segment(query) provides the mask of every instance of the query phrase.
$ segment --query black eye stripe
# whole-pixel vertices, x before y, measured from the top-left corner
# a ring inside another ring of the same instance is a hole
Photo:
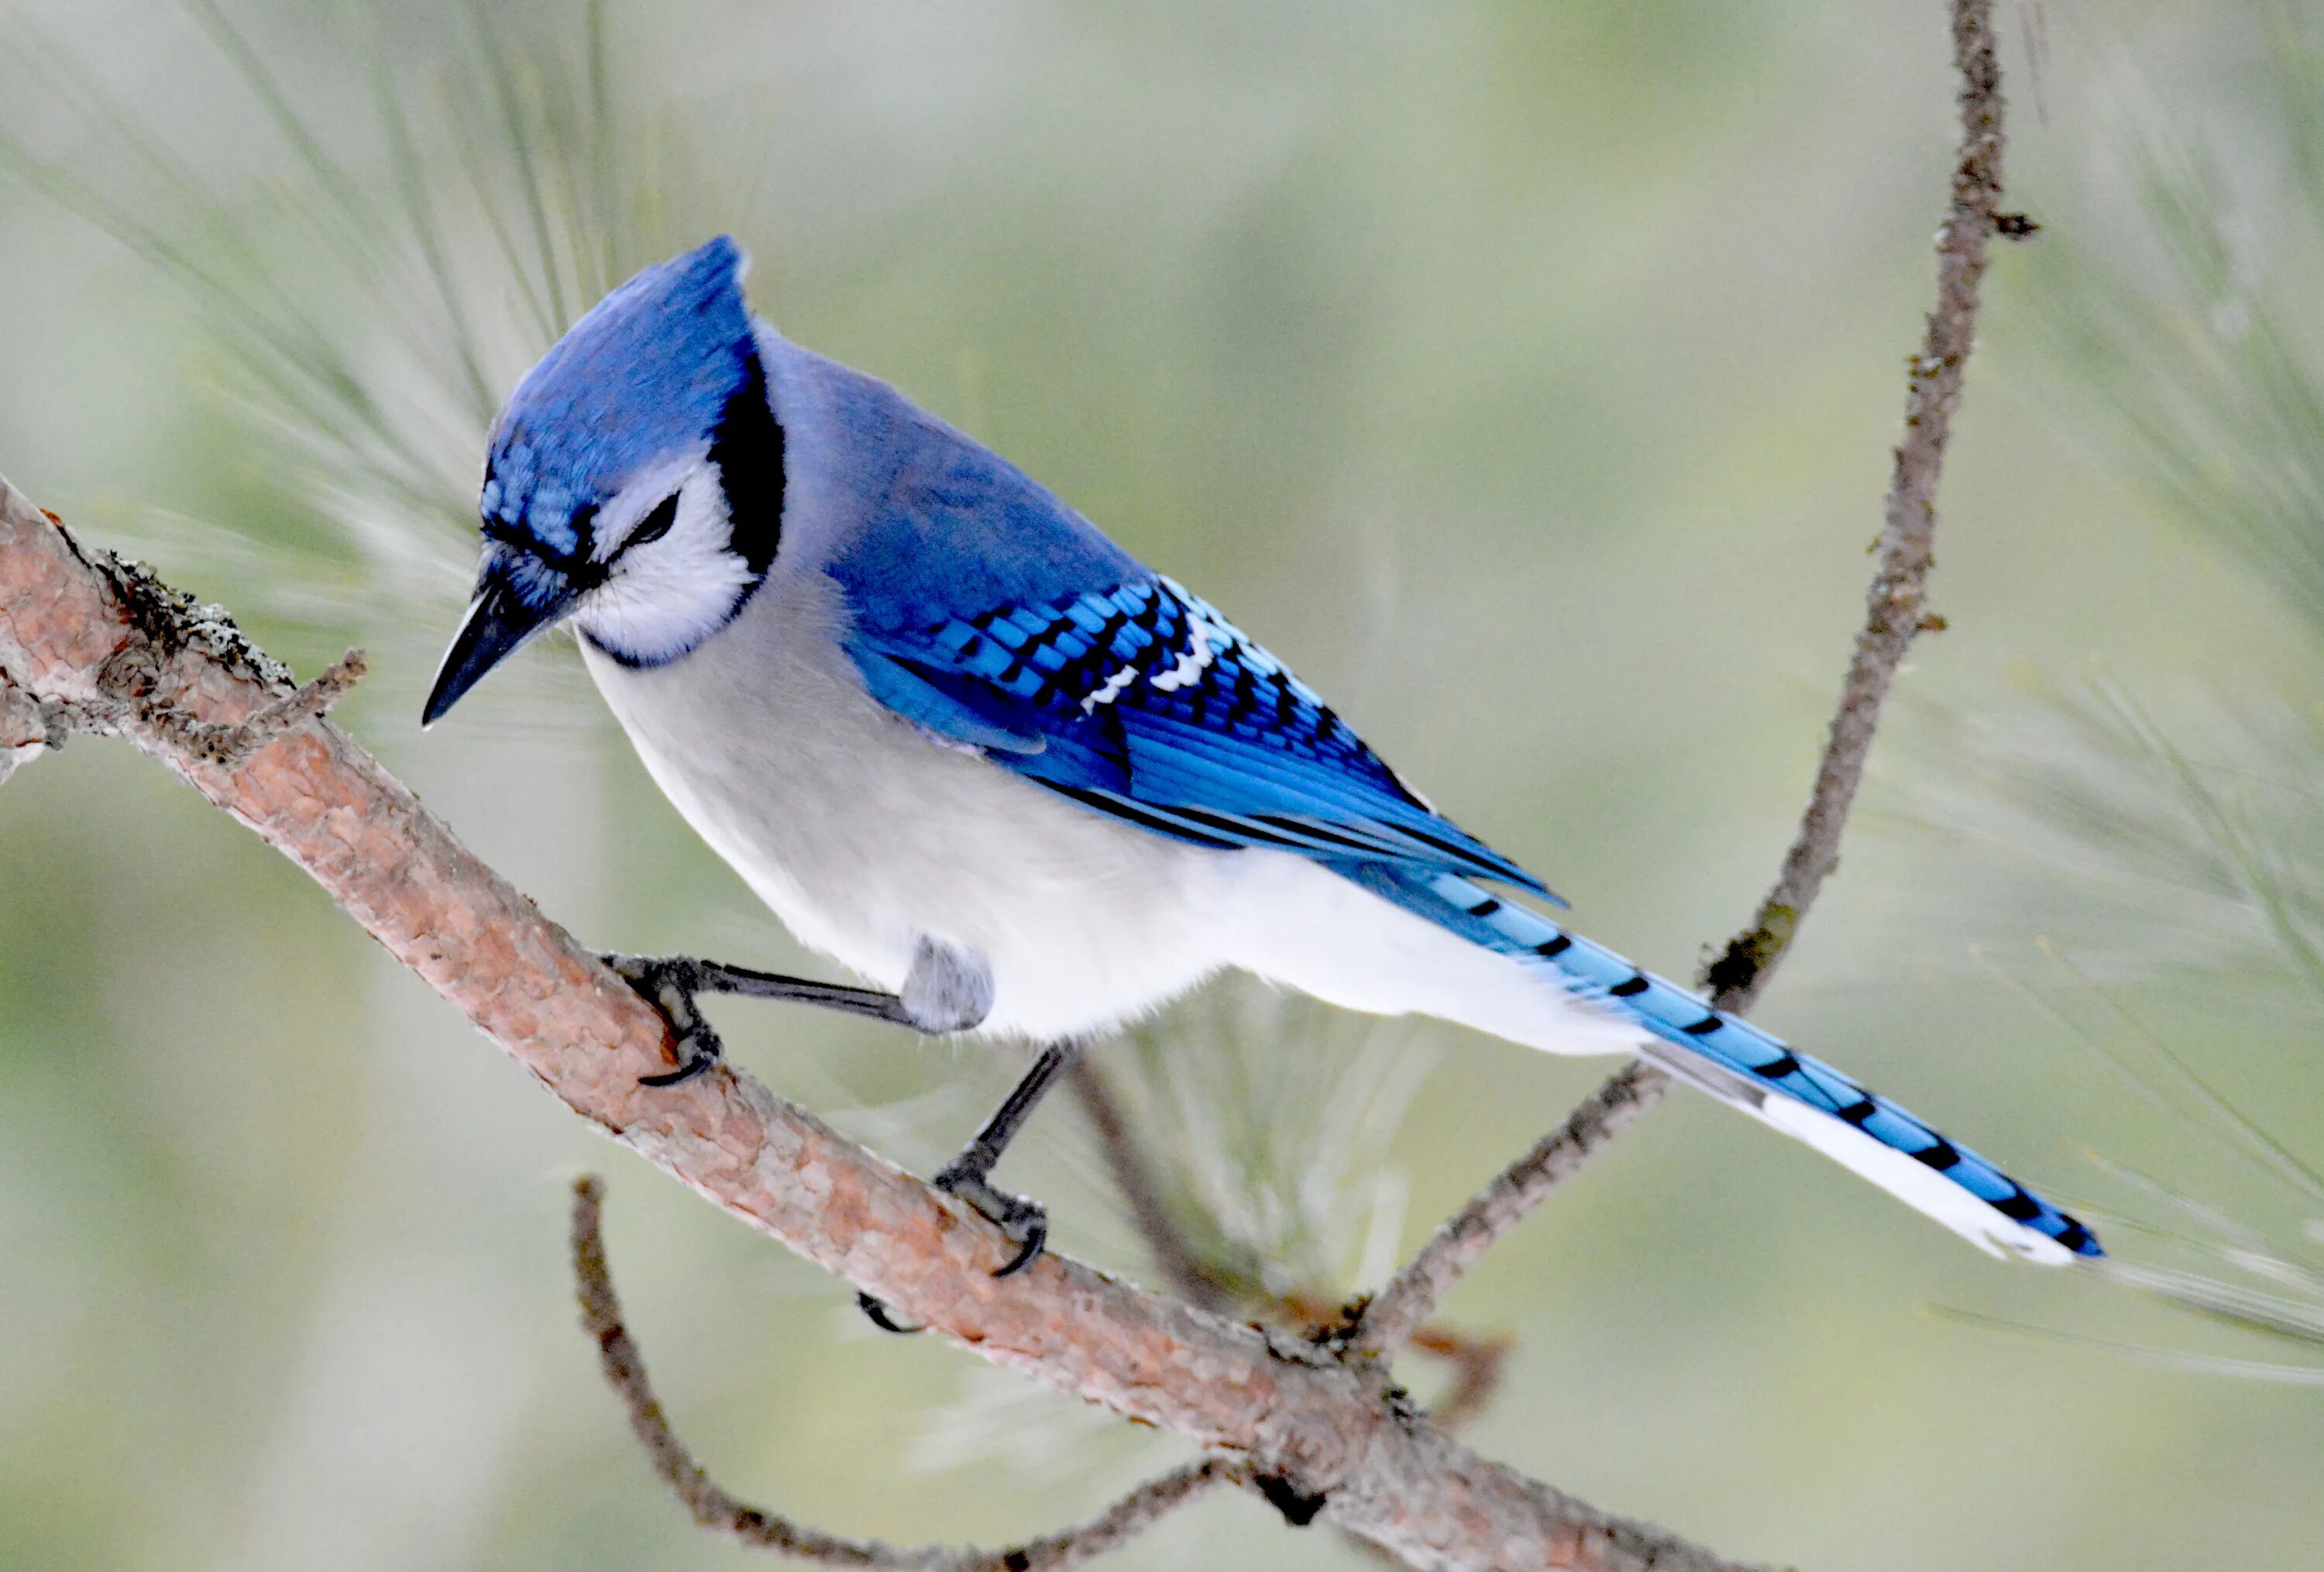
[[[673,493],[649,513],[623,543],[622,551],[665,537],[675,525],[679,494]]]

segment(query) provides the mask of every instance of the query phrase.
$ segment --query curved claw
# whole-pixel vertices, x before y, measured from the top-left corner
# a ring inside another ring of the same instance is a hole
[[[991,1274],[994,1279],[1005,1279],[1023,1270],[1045,1251],[1047,1228],[1046,1216],[1037,1213],[1027,1225],[1027,1235],[1020,1244],[1018,1253],[1012,1259]]]
[[[704,1052],[697,1043],[696,1053],[675,1069],[638,1077],[639,1086],[659,1089],[681,1085],[708,1071],[721,1058],[719,1051],[715,1048]]]
[[[903,1325],[892,1319],[884,1302],[871,1294],[858,1290],[857,1299],[858,1308],[873,1325],[883,1331],[899,1335],[915,1335],[926,1328]]]

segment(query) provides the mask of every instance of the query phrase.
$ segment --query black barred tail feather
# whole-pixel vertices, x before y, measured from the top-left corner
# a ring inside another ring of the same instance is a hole
[[[1713,1009],[1700,998],[1523,907],[1505,903],[1471,881],[1457,875],[1417,874],[1371,864],[1342,865],[1342,874],[1403,908],[1542,975],[1570,995],[1635,1022],[1646,1035],[1640,1054],[1671,1073],[1833,1158],[1986,1250],[2056,1265],[2104,1253],[2089,1230],[1969,1149],[1951,1142],[1902,1108],[1741,1019]]]

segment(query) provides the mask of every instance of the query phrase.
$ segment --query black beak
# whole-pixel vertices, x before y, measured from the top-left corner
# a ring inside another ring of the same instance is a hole
[[[480,581],[475,599],[443,660],[423,710],[423,727],[434,724],[505,657],[558,619],[570,599],[563,596],[543,606],[529,606],[518,598],[504,580],[488,571]]]

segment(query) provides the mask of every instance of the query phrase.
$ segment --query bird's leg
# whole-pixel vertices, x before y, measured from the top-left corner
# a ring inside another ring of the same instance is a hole
[[[958,1155],[932,1180],[936,1187],[969,1202],[1020,1244],[1019,1253],[993,1275],[1004,1278],[1022,1269],[1039,1253],[1047,1238],[1047,1212],[1036,1202],[993,1189],[988,1179],[1005,1149],[1047,1093],[1080,1056],[1080,1041],[1070,1040],[1044,1049],[1035,1063]]]
[[[678,1085],[706,1070],[723,1053],[719,1040],[694,1002],[697,994],[711,993],[802,1003],[911,1027],[935,1036],[972,1030],[991,1011],[994,992],[991,970],[980,955],[922,936],[899,995],[805,979],[688,957],[640,957],[607,952],[598,957],[657,1009],[669,1024],[681,1058],[677,1069],[641,1078],[641,1084],[658,1087]]]
[[[1079,1058],[1084,1045],[1075,1039],[1048,1046],[961,1151],[932,1181],[936,1187],[965,1201],[999,1226],[1019,1247],[1016,1254],[992,1274],[1001,1279],[1020,1271],[1037,1258],[1046,1244],[1047,1224],[1046,1209],[1029,1198],[999,1191],[988,1179],[1003,1152],[1045,1096]],[[888,1315],[885,1305],[872,1295],[858,1293],[858,1303],[869,1318],[884,1330],[904,1333],[918,1329],[896,1324]]]
[[[774,974],[687,957],[638,957],[608,952],[599,958],[659,1011],[669,1023],[680,1058],[676,1070],[641,1077],[641,1084],[659,1087],[678,1085],[708,1069],[721,1056],[721,1042],[695,1002],[698,993],[715,993],[803,1003],[904,1025],[918,1025],[897,996],[883,993]]]

